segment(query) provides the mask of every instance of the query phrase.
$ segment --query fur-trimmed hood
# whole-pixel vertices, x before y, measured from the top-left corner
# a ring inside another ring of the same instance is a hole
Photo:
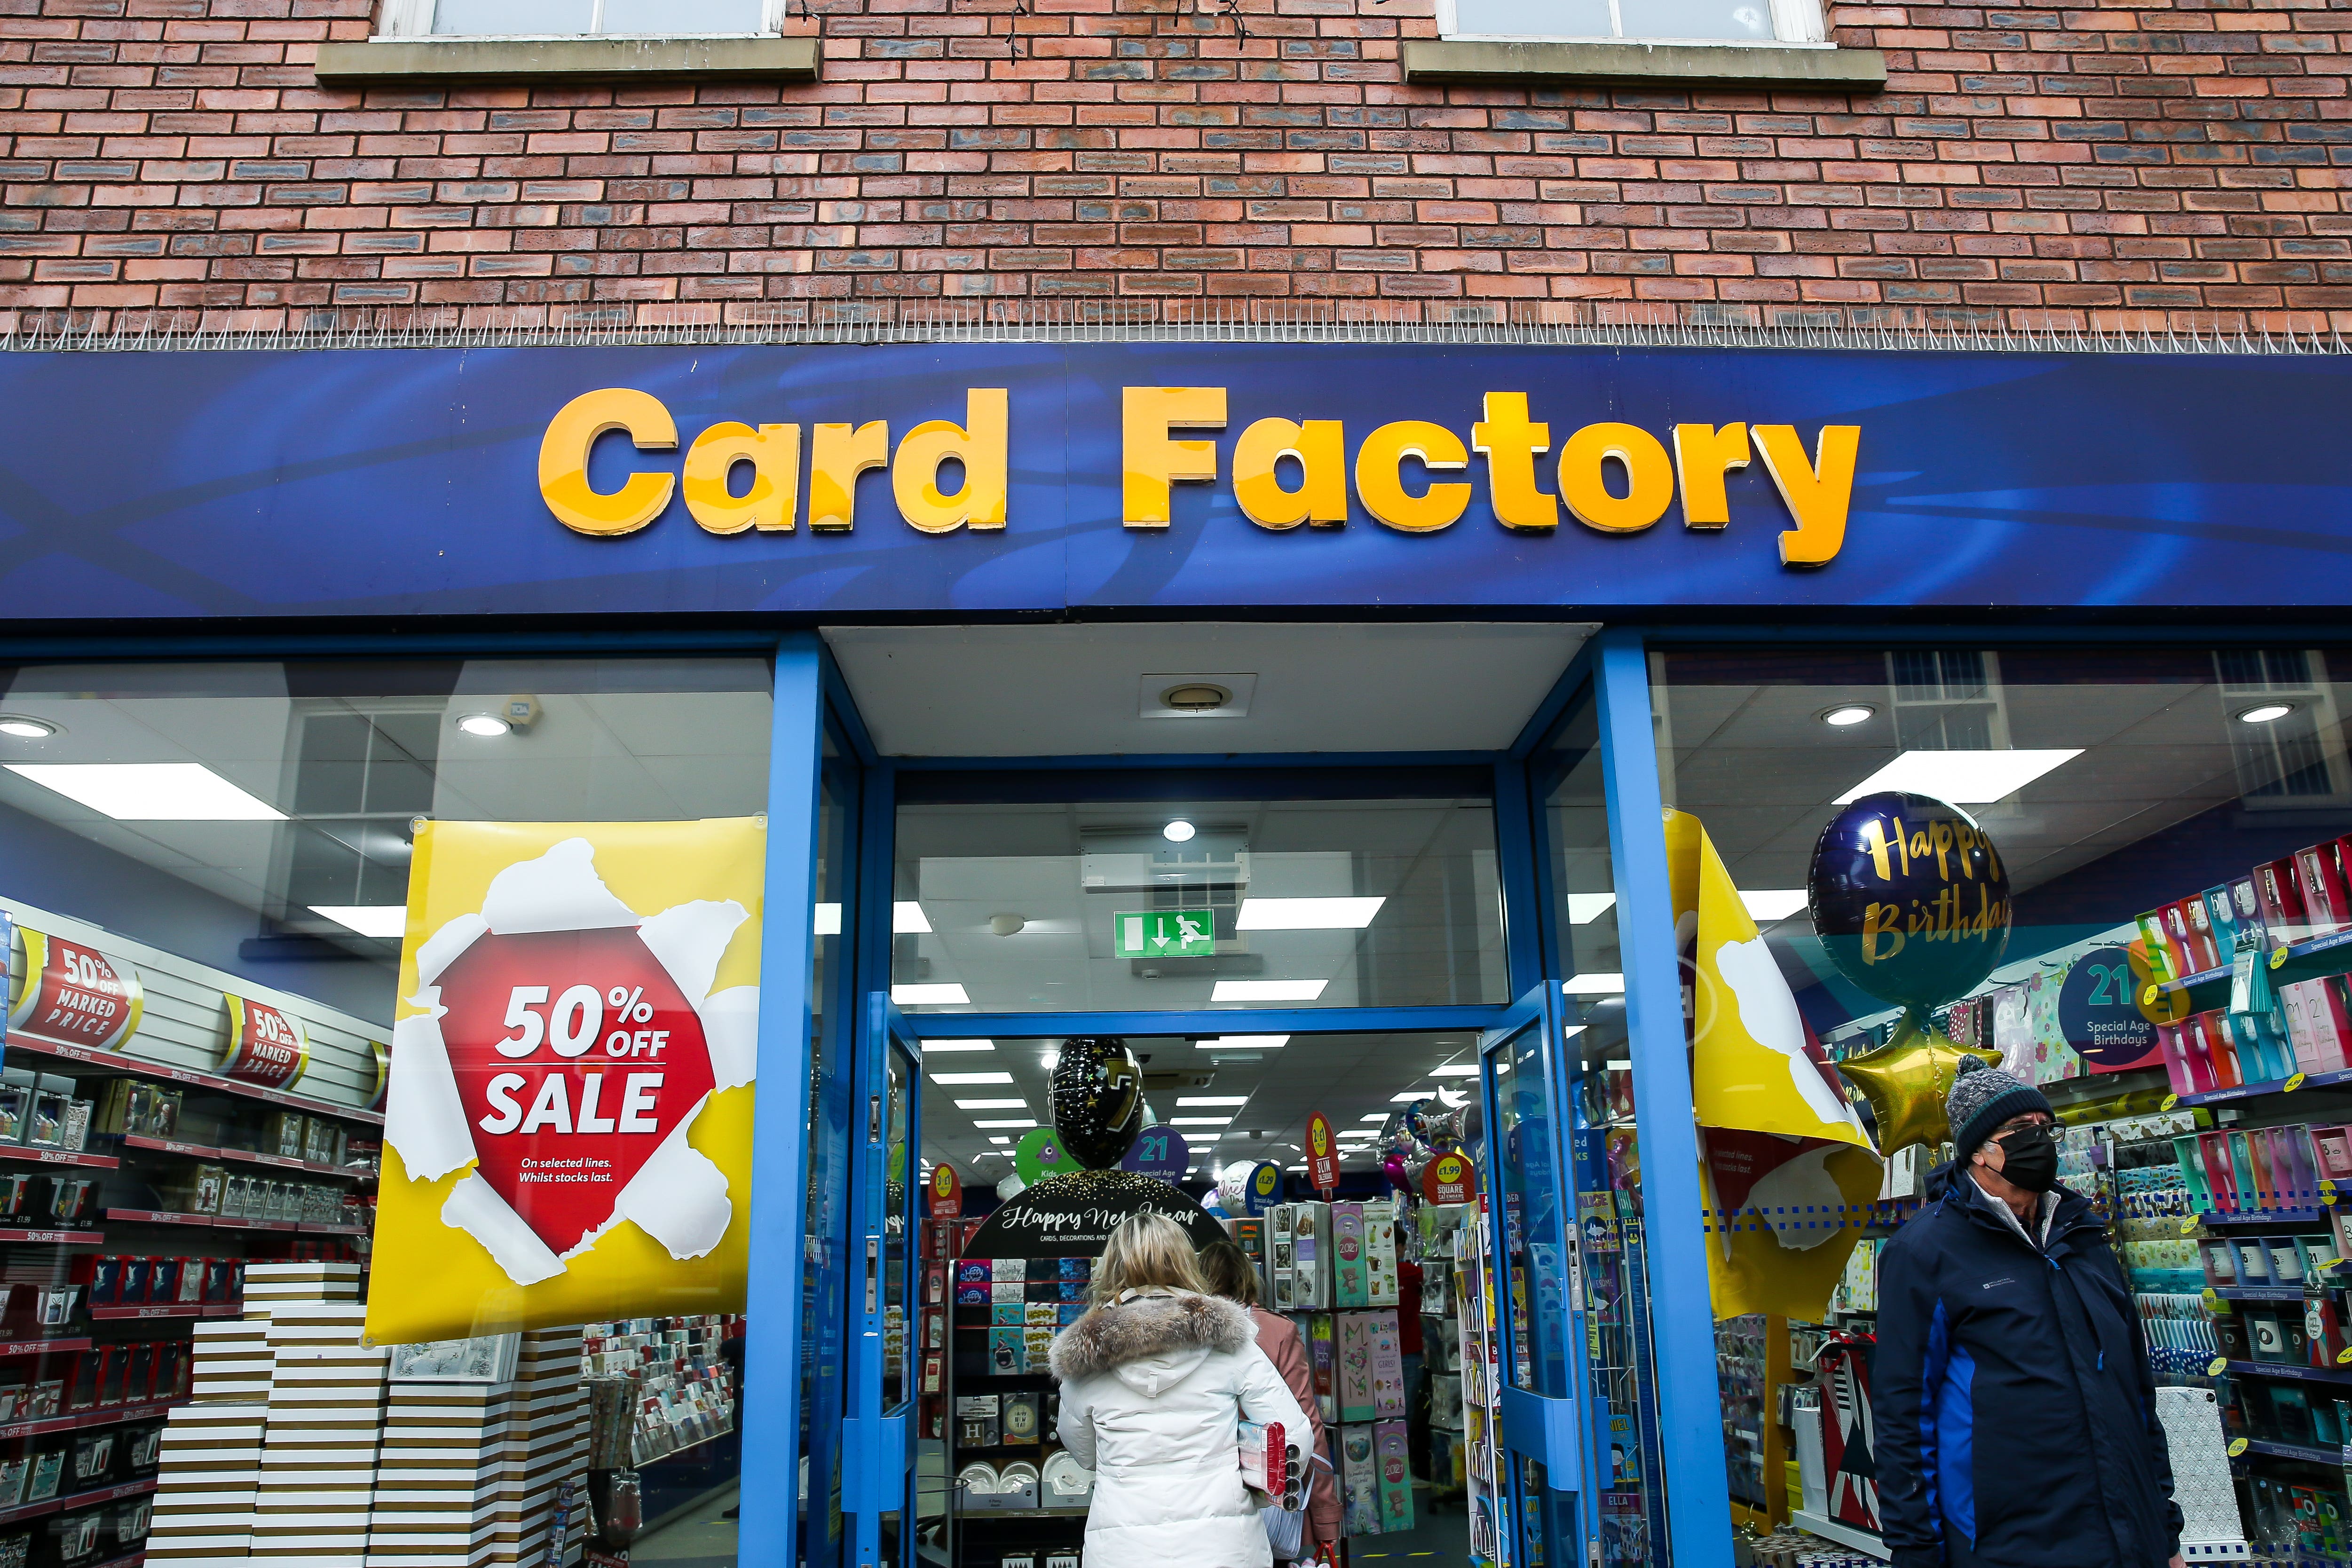
[[[1210,1352],[1237,1353],[1255,1343],[1255,1328],[1245,1308],[1223,1298],[1172,1291],[1135,1295],[1119,1303],[1092,1307],[1053,1342],[1049,1365],[1057,1380],[1066,1384],[1160,1358],[1172,1364],[1165,1370],[1176,1375],[1151,1379],[1162,1386],[1191,1371]]]

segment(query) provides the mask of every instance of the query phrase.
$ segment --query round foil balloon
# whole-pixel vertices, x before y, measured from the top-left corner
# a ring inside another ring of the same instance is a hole
[[[1965,811],[1926,795],[1890,791],[1862,797],[1845,807],[1823,831],[1814,850],[1808,884],[1810,912],[1816,934],[1844,977],[1871,996],[1919,1011],[1967,994],[1999,963],[2009,938],[2011,911],[2006,868],[1990,838]]]
[[[1054,1124],[1068,1152],[1088,1169],[1106,1169],[1118,1166],[1141,1129],[1144,1104],[1141,1070],[1123,1039],[1116,1037],[1080,1037],[1068,1040],[1063,1046],[1050,1081],[1050,1101]]]

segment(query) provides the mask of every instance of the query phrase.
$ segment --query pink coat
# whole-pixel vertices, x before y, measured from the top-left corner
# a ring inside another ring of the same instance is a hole
[[[1318,1471],[1309,1511],[1310,1534],[1316,1542],[1335,1542],[1340,1540],[1341,1505],[1337,1485],[1336,1460],[1317,1400],[1312,1370],[1297,1326],[1288,1319],[1254,1305],[1248,1312],[1257,1329],[1257,1345],[1277,1372],[1309,1418],[1317,1450],[1335,1468]]]

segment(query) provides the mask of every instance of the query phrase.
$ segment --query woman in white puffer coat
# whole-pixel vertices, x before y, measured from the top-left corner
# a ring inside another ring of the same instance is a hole
[[[1255,1342],[1255,1329],[1244,1308],[1203,1292],[1190,1239],[1174,1221],[1156,1214],[1139,1214],[1114,1229],[1092,1279],[1093,1307],[1053,1343],[1050,1365],[1061,1386],[1058,1434],[1065,1448],[1097,1477],[1086,1531],[1085,1568],[1269,1568],[1273,1558],[1257,1508],[1239,1474],[1238,1423],[1280,1423],[1291,1433],[1307,1433],[1308,1419]]]

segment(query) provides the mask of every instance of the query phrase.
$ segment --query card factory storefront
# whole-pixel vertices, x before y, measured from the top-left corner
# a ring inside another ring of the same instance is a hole
[[[1943,1155],[1942,1092],[1971,1050],[2040,1084],[2067,1122],[2060,1179],[2094,1199],[2132,1277],[2194,1561],[2347,1552],[2350,1361],[2334,1181],[2352,1177],[2352,501],[2339,469],[2352,373],[2333,355],[1501,342],[1433,329],[1413,341],[940,340],[215,349],[2,355],[0,876],[11,1004],[1,1091],[0,1562],[661,1562],[1077,1568],[1093,1477],[1062,1444],[1046,1346],[1078,1313],[1108,1228],[1147,1207],[1237,1242],[1309,1350],[1330,1465],[1309,1549],[1525,1567],[1880,1558],[1872,1378],[1877,1255]]]

